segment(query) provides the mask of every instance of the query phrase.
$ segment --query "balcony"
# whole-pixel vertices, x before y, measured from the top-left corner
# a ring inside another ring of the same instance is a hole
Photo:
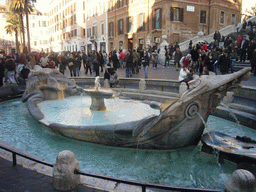
[[[89,37],[89,40],[93,42],[94,41],[96,41],[97,37],[98,36],[93,35]]]

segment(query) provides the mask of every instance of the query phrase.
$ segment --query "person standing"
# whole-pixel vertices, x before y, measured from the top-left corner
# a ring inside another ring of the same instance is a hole
[[[3,57],[4,56],[0,55],[0,87],[2,87],[4,85],[3,80],[5,74],[4,61]]]
[[[116,71],[117,70],[119,63],[118,56],[117,58],[116,50],[114,50],[112,56],[111,54],[111,59],[113,63],[113,67]]]
[[[196,46],[195,45],[191,51],[190,51],[192,62],[192,68],[197,69],[198,67],[199,54],[198,50]]]
[[[179,47],[175,49],[177,50],[174,52],[174,64],[176,68],[176,71],[178,71],[180,67],[180,65],[179,61],[181,60],[182,56],[182,52],[181,52]]]
[[[120,68],[124,68],[125,54],[122,49],[120,49],[119,60],[120,64]]]
[[[144,54],[142,58],[141,57],[143,67],[144,67],[145,78],[148,78],[148,73],[149,61],[149,57],[147,52],[144,52]]]
[[[240,62],[244,62],[246,59],[246,55],[248,48],[249,44],[249,40],[246,39],[246,36],[244,36],[242,42],[241,42],[240,57]]]
[[[92,64],[94,68],[95,73],[96,73],[95,77],[99,76],[99,56],[97,52],[95,52],[93,56],[94,56],[92,59]]]
[[[91,54],[88,54],[87,58],[85,62],[85,74],[87,75],[89,69],[90,75],[92,75],[92,59]]]
[[[129,49],[126,56],[126,77],[132,77],[133,62],[133,56],[130,49]]]
[[[223,54],[219,57],[218,63],[220,71],[223,74],[221,75],[228,74],[229,71],[231,66],[231,61],[228,54],[229,54],[228,49],[225,49]]]
[[[73,77],[74,73],[74,58],[72,53],[71,53],[68,59],[68,67],[70,72],[70,76]]]
[[[254,76],[256,76],[256,50],[255,48],[252,54],[251,63],[251,72],[254,72]]]

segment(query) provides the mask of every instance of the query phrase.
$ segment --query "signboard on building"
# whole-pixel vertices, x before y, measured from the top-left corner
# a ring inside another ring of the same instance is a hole
[[[195,7],[193,6],[187,6],[187,11],[192,12],[196,11],[195,10]]]

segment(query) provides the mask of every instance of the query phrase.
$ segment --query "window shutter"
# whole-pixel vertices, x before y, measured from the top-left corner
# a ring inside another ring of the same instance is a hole
[[[162,8],[160,8],[160,15],[159,20],[160,18],[159,22],[159,26],[160,30],[162,27]]]
[[[173,21],[173,7],[171,7],[170,14],[170,20]]]
[[[155,12],[157,11],[153,10],[152,17],[152,29],[155,29],[156,16]]]
[[[145,26],[146,28],[145,24],[146,26],[145,21],[145,13],[143,13],[143,25],[142,30],[145,31]],[[149,21],[148,20],[148,22],[149,22]]]
[[[129,17],[127,17],[126,20],[126,32],[129,33]]]
[[[185,8],[180,8],[180,22],[183,22],[183,18],[184,14],[183,15],[184,9]]]

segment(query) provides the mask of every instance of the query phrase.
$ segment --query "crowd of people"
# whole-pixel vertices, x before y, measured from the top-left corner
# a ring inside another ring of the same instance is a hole
[[[85,74],[98,76],[104,72],[104,79],[109,79],[111,86],[117,85],[118,81],[116,70],[119,68],[125,68],[126,77],[128,78],[140,72],[140,69],[143,69],[145,78],[148,78],[148,70],[150,63],[155,70],[161,63],[159,57],[159,49],[155,46],[147,48],[147,50],[143,49],[125,50],[120,49],[119,51],[113,50],[107,54],[105,51],[92,51],[88,54],[82,52],[48,53],[29,53],[28,55],[22,54],[0,55],[0,86],[4,85],[3,81],[8,81],[11,83],[23,84],[28,77],[29,71],[39,64],[43,68],[58,68],[63,75],[68,67],[71,77],[76,77],[81,75],[81,67],[83,66]],[[227,36],[221,36],[220,32],[216,31],[213,37],[213,41],[209,43],[207,42],[200,42],[194,45],[192,41],[189,42],[189,54],[183,55],[177,42],[165,47],[165,60],[162,67],[170,67],[170,61],[173,60],[176,70],[180,71],[182,78],[180,81],[186,79],[183,73],[189,74],[191,68],[193,73],[197,72],[200,75],[206,75],[210,72],[225,74],[234,72],[234,64],[238,61],[242,62],[251,61],[252,72],[256,75],[256,26],[255,22],[244,23],[241,31],[236,34],[234,33]]]

